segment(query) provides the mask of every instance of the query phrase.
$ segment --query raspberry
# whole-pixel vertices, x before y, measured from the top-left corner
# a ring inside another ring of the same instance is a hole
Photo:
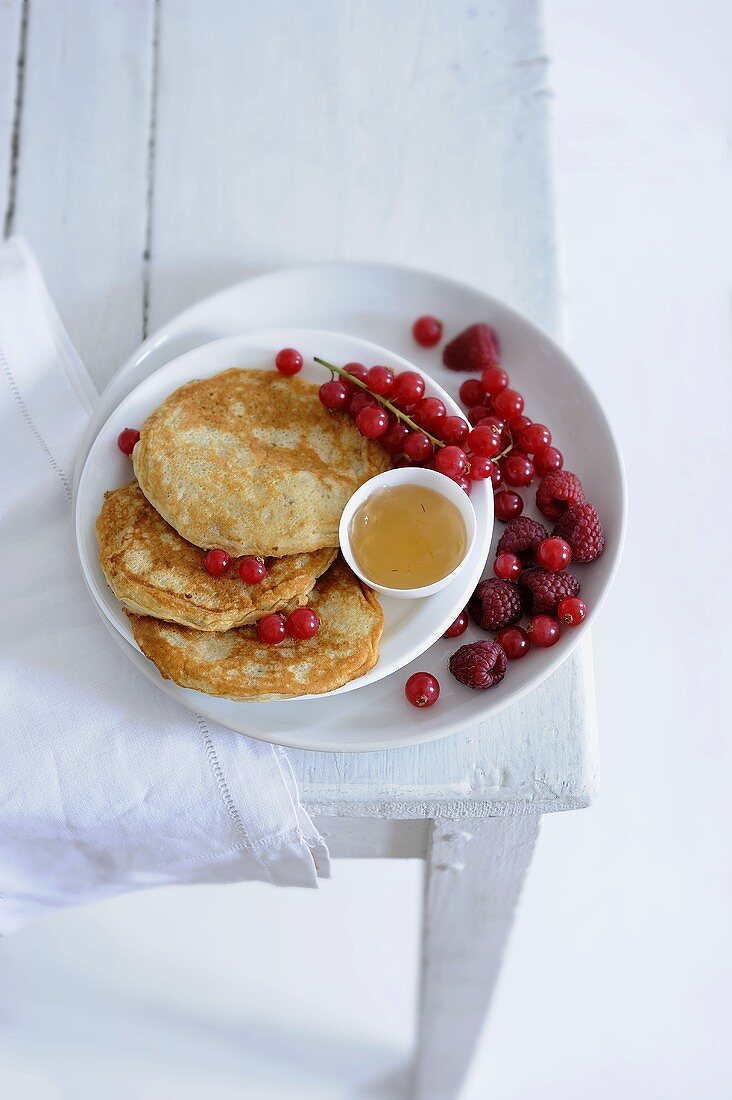
[[[568,508],[555,524],[553,534],[565,540],[570,546],[574,560],[580,562],[590,562],[601,556],[606,544],[605,535],[597,511],[591,503],[581,503]]]
[[[469,602],[469,611],[475,622],[484,630],[498,630],[519,620],[522,614],[522,600],[517,586],[509,581],[495,578],[490,578],[480,582]]]
[[[451,370],[482,372],[489,368],[498,366],[500,362],[500,347],[497,335],[489,324],[479,323],[470,326],[445,346],[443,353],[443,364]]]
[[[584,491],[578,477],[570,471],[561,470],[549,473],[542,480],[537,491],[536,500],[537,506],[542,513],[552,519],[558,519],[568,507],[572,507],[585,501]]]
[[[509,553],[526,558],[532,555],[539,543],[548,537],[548,532],[543,524],[527,516],[519,516],[509,522],[498,543],[496,553]]]
[[[560,601],[566,598],[576,596],[580,590],[580,583],[576,576],[564,570],[557,572],[546,571],[540,568],[532,568],[522,572],[519,578],[519,584],[523,591],[525,611],[530,615],[554,613]]]
[[[507,658],[503,649],[495,642],[481,641],[461,646],[449,659],[449,670],[459,682],[473,689],[487,689],[501,682],[505,675],[507,664]]]

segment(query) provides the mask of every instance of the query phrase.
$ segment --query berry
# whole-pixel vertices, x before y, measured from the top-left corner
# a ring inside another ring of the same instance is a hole
[[[424,394],[425,388],[425,382],[421,375],[413,371],[403,371],[396,375],[390,398],[401,408],[408,408],[420,401]]]
[[[405,456],[413,462],[419,463],[427,461],[432,456],[433,450],[433,445],[426,434],[423,432],[410,432],[405,439],[403,448]]]
[[[560,538],[553,537],[542,540],[536,548],[536,560],[539,566],[549,571],[560,571],[566,567],[572,559],[572,552],[567,542]]]
[[[427,347],[433,347],[442,339],[443,327],[442,322],[430,315],[425,315],[418,318],[413,324],[412,331],[415,340],[420,346]]]
[[[495,642],[481,641],[461,646],[449,659],[449,670],[460,683],[475,689],[488,689],[500,683],[505,675],[507,664],[507,657],[501,646]]]
[[[477,425],[470,433],[467,440],[468,447],[474,454],[491,458],[501,450],[501,439],[500,432],[492,425]]]
[[[491,480],[494,491],[499,489],[503,483],[502,472],[498,464],[494,462],[491,462],[490,475]]]
[[[356,362],[345,364],[344,370],[349,374],[363,382],[366,382],[367,374],[367,370],[364,365]],[[358,392],[359,388],[348,382],[347,380],[343,379],[344,383],[349,388],[351,392]]]
[[[394,372],[389,368],[385,366],[372,366],[367,373],[366,383],[372,392],[381,396],[386,396],[391,393],[394,383],[395,377]]]
[[[357,416],[364,408],[377,405],[376,399],[370,394],[364,391],[357,389],[351,398],[348,407],[348,412],[354,420]]]
[[[578,562],[591,562],[601,555],[606,545],[605,535],[597,512],[592,504],[585,502],[570,507],[560,517],[554,527],[553,534],[565,540],[571,549],[574,560]]]
[[[469,407],[479,405],[483,403],[484,395],[483,389],[479,380],[474,378],[469,378],[462,383],[459,390],[459,397],[464,406]]]
[[[511,420],[511,428],[514,438],[517,438],[519,432],[525,428],[532,424],[532,422],[530,418],[524,415],[521,415]]]
[[[518,494],[510,491],[503,490],[495,494],[494,499],[494,508],[496,518],[505,522],[521,515],[524,505],[522,497]]]
[[[549,446],[552,438],[551,433],[547,427],[541,424],[535,423],[529,423],[528,426],[524,426],[518,429],[518,443],[522,450],[529,454],[533,454]]]
[[[328,409],[332,411],[345,409],[350,399],[349,387],[341,381],[333,379],[321,385],[319,392],[319,398],[322,404]]]
[[[496,468],[492,460],[484,456],[472,454],[469,460],[469,466],[468,475],[472,481],[487,479],[492,476],[492,470]]]
[[[454,480],[462,476],[467,468],[468,460],[464,451],[459,447],[450,445],[444,447],[439,450],[435,458],[435,469],[439,472]]]
[[[541,477],[545,476],[551,472],[561,470],[563,466],[564,460],[563,454],[555,447],[549,446],[537,451],[534,455],[534,463],[536,474]]]
[[[521,487],[530,485],[533,480],[534,474],[534,467],[532,463],[525,455],[518,453],[511,453],[503,460],[503,475],[505,482],[509,485],[516,487]]]
[[[506,580],[491,578],[479,582],[469,602],[469,611],[475,622],[484,630],[498,630],[519,620],[523,612],[521,597],[517,586]]]
[[[444,638],[451,639],[462,635],[466,630],[469,624],[468,610],[466,607],[448,628],[443,635]]]
[[[525,630],[517,626],[508,626],[499,631],[496,637],[496,641],[504,650],[507,656],[511,660],[516,660],[525,656],[529,651],[531,644],[529,636]]]
[[[271,613],[266,615],[256,623],[256,628],[258,637],[261,642],[270,645],[275,645],[280,643],[286,638],[287,634],[286,622],[284,616],[278,613]]]
[[[131,457],[134,447],[140,438],[140,431],[130,428],[125,428],[119,435],[117,439],[117,445],[120,451],[126,455]]]
[[[527,516],[521,516],[509,522],[498,543],[497,548],[497,554],[506,552],[518,555],[532,554],[541,541],[549,536],[545,527],[539,522]]]
[[[560,625],[556,618],[544,614],[540,614],[531,618],[527,626],[527,632],[532,643],[541,648],[547,648],[554,645],[559,639],[560,633]]]
[[[389,428],[389,417],[387,411],[379,405],[370,405],[361,409],[355,419],[355,424],[360,433],[368,439],[375,439],[384,435]]]
[[[264,562],[261,558],[254,556],[246,556],[239,561],[238,572],[241,580],[248,584],[252,584],[261,583],[265,578],[267,574],[267,569]]]
[[[490,414],[488,407],[484,404],[471,406],[469,409],[467,415],[468,420],[471,425],[475,426],[486,419]]]
[[[447,416],[439,420],[438,434],[441,440],[448,444],[462,445],[468,436],[470,428],[467,422],[461,416]]]
[[[469,476],[462,475],[456,479],[456,483],[463,489],[468,496],[470,496],[472,489],[472,481]]]
[[[503,580],[516,581],[522,570],[522,563],[518,556],[511,553],[501,553],[496,558],[493,565],[493,569],[495,576]]]
[[[230,556],[224,549],[212,549],[207,554],[205,560],[205,567],[208,573],[215,577],[223,576],[229,569],[231,562]]]
[[[550,473],[542,479],[536,494],[536,503],[539,510],[549,518],[557,520],[568,507],[572,507],[585,501],[584,491],[578,477],[573,472],[563,470]]]
[[[409,434],[409,428],[403,423],[396,420],[389,428],[385,434],[380,440],[382,446],[392,455],[400,454],[403,452],[404,442]]]
[[[521,394],[517,391],[510,389],[504,389],[494,397],[493,402],[496,413],[510,422],[518,417],[522,414],[524,406],[524,400]]]
[[[418,708],[425,708],[430,707],[436,703],[440,694],[440,686],[436,677],[429,673],[419,672],[411,675],[405,683],[405,696],[412,705]]]
[[[288,617],[285,624],[287,632],[294,638],[301,640],[305,640],[314,636],[320,628],[320,620],[315,611],[309,607],[301,607],[294,610]]]
[[[504,370],[497,366],[486,369],[481,376],[480,385],[484,393],[494,398],[499,393],[507,388],[509,384],[509,376]]]
[[[443,354],[443,364],[451,370],[479,372],[500,364],[500,349],[497,335],[490,325],[484,323],[472,324],[444,347]]]
[[[562,599],[579,595],[580,583],[577,577],[566,571],[549,571],[539,568],[523,569],[519,579],[519,585],[522,589],[524,606],[528,614],[537,614],[554,613]]]
[[[295,349],[291,348],[284,348],[278,352],[275,361],[276,368],[282,374],[286,376],[291,376],[297,373],[301,370],[303,363],[302,355]]]
[[[587,607],[583,600],[576,597],[569,597],[559,602],[557,609],[559,620],[570,626],[576,626],[584,620],[587,614]]]
[[[446,409],[444,404],[439,398],[431,397],[427,397],[421,399],[415,406],[412,412],[411,417],[419,426],[431,432],[446,415]]]

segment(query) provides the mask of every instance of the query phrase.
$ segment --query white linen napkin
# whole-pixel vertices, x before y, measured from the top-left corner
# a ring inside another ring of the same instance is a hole
[[[3,629],[0,638],[0,933],[18,926],[36,913],[133,889],[171,883],[259,880],[279,885],[314,886],[329,873],[328,851],[300,802],[290,765],[283,750],[234,734],[183,709],[145,679],[123,655],[103,625],[82,580],[72,533],[71,480],[76,453],[97,395],[60,322],[27,245],[15,237],[0,247],[0,614]]]

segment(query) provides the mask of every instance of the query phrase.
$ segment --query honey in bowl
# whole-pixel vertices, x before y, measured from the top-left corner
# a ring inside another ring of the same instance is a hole
[[[441,580],[453,571],[462,561],[467,551],[468,535],[463,517],[455,504],[437,491],[415,484],[405,484],[381,489],[371,494],[357,510],[352,518],[349,531],[351,550],[359,568],[365,576],[378,585],[403,590],[423,587]]]

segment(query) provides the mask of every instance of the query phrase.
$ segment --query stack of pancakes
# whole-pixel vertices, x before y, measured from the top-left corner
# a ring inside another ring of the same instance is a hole
[[[138,645],[164,677],[195,690],[240,700],[267,700],[328,692],[367,672],[377,661],[383,618],[377,597],[356,578],[338,554],[338,526],[345,503],[360,484],[389,466],[388,456],[379,445],[362,437],[347,416],[332,415],[319,404],[316,385],[268,371],[231,369],[213,377],[188,383],[169,396],[144,424],[132,457],[137,480],[107,494],[96,525],[101,567],[113,591],[125,607]],[[255,621],[274,611],[287,611],[311,603],[322,624],[314,638],[267,645],[258,640]],[[214,577],[205,570],[205,556],[212,548],[223,548],[235,559],[249,554],[265,558],[268,573],[262,583],[249,585],[239,579],[236,559],[224,576]]]

